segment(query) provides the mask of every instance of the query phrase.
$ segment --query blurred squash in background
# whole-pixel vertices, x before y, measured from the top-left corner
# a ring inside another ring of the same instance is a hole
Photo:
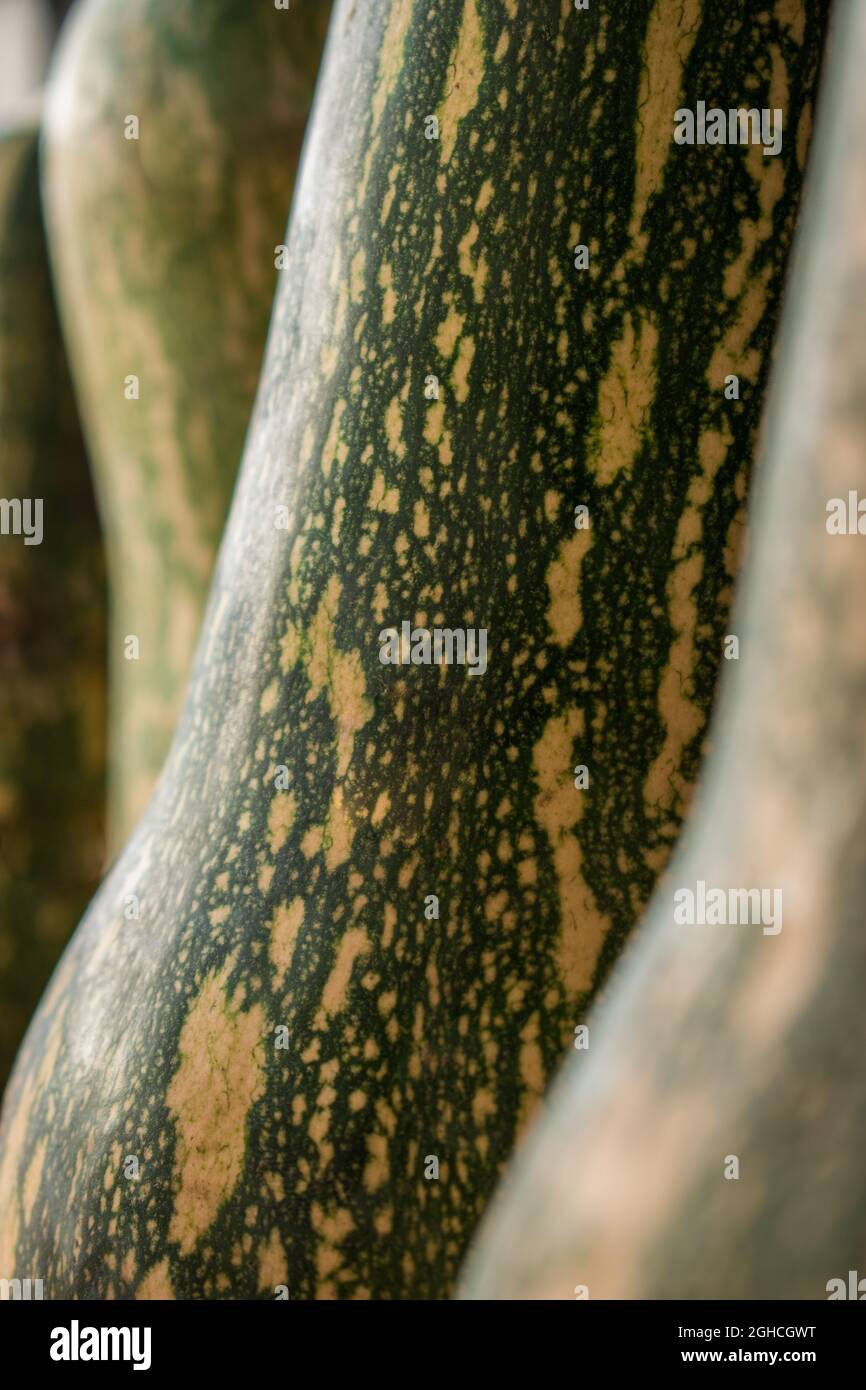
[[[49,85],[44,136],[44,192],[60,301],[106,534],[110,583],[110,847],[114,853],[132,829],[149,797],[175,727],[255,392],[277,276],[276,248],[283,242],[300,147],[331,9],[319,0],[297,0],[288,12],[242,0],[84,0],[70,15]]]
[[[54,304],[40,210],[37,149],[39,110],[33,105],[0,131],[0,496],[6,533],[0,536],[0,1085],[2,1089],[26,1024],[57,958],[97,884],[104,854],[106,599],[102,546],[95,502]],[[41,505],[41,543],[34,523]]]

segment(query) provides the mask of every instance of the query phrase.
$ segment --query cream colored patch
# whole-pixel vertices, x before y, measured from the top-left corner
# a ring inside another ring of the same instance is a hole
[[[546,580],[549,592],[549,604],[547,619],[555,641],[562,646],[567,646],[579,632],[583,619],[580,591],[580,574],[583,561],[591,543],[591,529],[575,531],[560,547],[556,559],[552,561],[547,571]]]
[[[435,340],[437,350],[443,358],[450,359],[454,352],[465,321],[464,317],[457,310],[452,303],[445,318],[438,328]]]
[[[661,186],[664,166],[670,155],[673,138],[673,113],[678,108],[684,68],[697,34],[701,18],[701,0],[681,0],[678,13],[672,21],[670,0],[657,0],[648,20],[636,116],[636,177],[629,239],[642,252],[645,240],[639,233],[651,194]]]
[[[326,1210],[317,1203],[313,1203],[311,1215],[313,1228],[318,1236],[316,1259],[317,1270],[320,1282],[339,1268],[343,1262],[339,1247],[345,1239],[355,1228],[355,1223],[348,1209],[334,1206]],[[330,1296],[329,1286],[324,1286],[320,1283],[319,1297]]]
[[[221,1207],[234,1190],[242,1170],[246,1145],[246,1117],[264,1090],[263,1041],[265,1022],[263,1007],[257,1003],[245,1013],[226,998],[225,989],[235,961],[231,956],[219,971],[211,971],[189,1008],[178,1042],[180,1064],[166,1092],[166,1105],[174,1118],[178,1136],[174,1166],[175,1202],[168,1235],[187,1256],[216,1218]]]
[[[404,46],[411,19],[413,6],[412,0],[393,0],[380,54],[377,81],[372,104],[372,134],[376,131],[388,100],[394,89],[402,69]]]
[[[287,1260],[278,1229],[273,1227],[267,1242],[260,1245],[258,1253],[258,1286],[260,1291],[274,1291],[278,1286],[288,1284],[288,1271]]]
[[[475,212],[479,215],[486,211],[494,195],[495,190],[493,182],[488,179],[482,185],[476,200],[475,207]]]
[[[424,430],[424,437],[430,444],[434,445],[438,443],[442,437],[444,426],[444,403],[436,400],[428,409]]]
[[[297,896],[290,904],[281,904],[275,911],[268,925],[270,934],[269,949],[270,960],[278,978],[277,982],[280,986],[291,967],[298,934],[304,919],[304,900]]]
[[[780,109],[787,115],[789,108],[789,87],[787,67],[779,47],[775,44],[770,44],[768,50],[771,60],[770,105],[772,109]]]
[[[393,273],[390,264],[383,264],[380,269],[379,276],[379,285],[383,292],[383,321],[386,326],[394,322],[397,299],[393,286]]]
[[[388,488],[381,470],[376,470],[367,503],[369,509],[383,511],[394,516],[398,512],[400,503],[400,494],[397,488]]]
[[[368,1134],[366,1139],[369,1156],[364,1172],[363,1179],[364,1185],[368,1191],[375,1191],[382,1187],[388,1179],[390,1170],[388,1151],[388,1139],[383,1135],[378,1133]]]
[[[453,371],[453,377],[455,396],[458,403],[463,403],[467,398],[469,390],[468,379],[474,357],[475,349],[474,339],[467,336],[461,340],[457,359]]]
[[[573,833],[582,815],[587,793],[575,788],[572,769],[575,740],[584,732],[583,712],[573,709],[551,718],[533,749],[533,762],[539,790],[534,802],[535,817],[545,832],[552,848],[559,892],[561,932],[557,955],[561,978],[570,996],[575,997],[590,987],[600,951],[610,926],[609,920],[599,912],[583,875],[582,851]]]
[[[347,803],[342,785],[336,785],[332,795],[323,840],[326,849],[325,860],[327,868],[331,872],[347,861],[350,856],[356,828]]]
[[[310,626],[310,641],[305,663],[310,684],[307,701],[315,699],[323,690],[327,690],[331,716],[337,727],[337,777],[344,777],[351,762],[356,734],[372,716],[373,710],[365,695],[365,680],[359,651],[341,652],[336,646],[333,633],[342,586],[337,576],[332,576]]]
[[[143,1301],[150,1300],[169,1300],[175,1297],[169,1274],[169,1262],[167,1257],[150,1269],[136,1290],[135,1299]]]
[[[448,70],[447,82],[449,86],[438,112],[441,135],[440,161],[446,165],[450,160],[456,144],[460,123],[476,106],[484,69],[483,35],[476,0],[464,0],[464,9],[457,41]]]
[[[369,949],[369,941],[366,933],[362,928],[354,927],[345,932],[340,941],[335,962],[325,986],[322,997],[322,1004],[328,1014],[338,1013],[346,1006],[349,984],[353,968],[357,958]]]
[[[599,388],[598,419],[587,461],[601,485],[610,484],[620,472],[630,473],[644,437],[655,392],[658,330],[650,320],[642,320],[636,336],[632,314],[627,314],[622,335],[613,348],[610,366]]]
[[[301,849],[306,858],[311,858],[321,850],[324,832],[322,826],[312,826],[305,833],[301,842]]]
[[[540,1019],[538,1013],[534,1013],[520,1032],[521,1045],[519,1056],[519,1072],[524,1094],[518,1126],[520,1133],[524,1131],[544,1091],[545,1081],[543,1058],[539,1043]]]
[[[430,525],[430,519],[427,507],[422,498],[414,503],[413,528],[415,535],[421,539],[425,539],[429,535]]]
[[[277,697],[279,694],[279,681],[273,679],[270,684],[261,693],[261,698],[259,702],[259,714],[270,714],[275,705],[277,705]]]
[[[774,14],[779,24],[787,27],[795,43],[802,45],[805,33],[806,7],[802,0],[775,0]]]
[[[292,793],[284,791],[274,793],[269,809],[268,818],[268,838],[271,855],[277,855],[284,845],[294,823],[297,807],[296,799]]]
[[[458,244],[458,257],[460,272],[473,281],[473,293],[476,304],[483,301],[488,271],[487,262],[483,252],[479,252],[477,259],[473,259],[472,250],[479,236],[479,229],[477,223],[473,222],[469,229]]]
[[[478,1128],[482,1127],[486,1119],[495,1114],[497,1109],[496,1098],[489,1089],[483,1088],[475,1093],[472,1103],[472,1116],[474,1125]]]
[[[375,620],[378,624],[382,623],[388,607],[388,600],[387,589],[381,581],[377,581],[372,602],[372,607]]]
[[[371,822],[374,827],[380,826],[385,819],[390,808],[390,798],[388,793],[384,791],[378,797],[371,816]]]

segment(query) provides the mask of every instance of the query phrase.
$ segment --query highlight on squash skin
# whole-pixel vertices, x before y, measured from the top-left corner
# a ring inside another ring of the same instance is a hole
[[[720,670],[735,667],[746,629],[731,614],[755,450],[801,193],[828,7],[816,1],[536,6],[520,0],[337,0],[279,266],[266,350],[216,569],[209,576],[228,488],[198,510],[193,459],[224,445],[224,482],[234,467],[219,405],[249,324],[233,293],[239,249],[206,231],[189,303],[198,309],[208,277],[224,287],[232,332],[200,375],[186,376],[183,311],[138,286],[163,190],[184,183],[169,134],[182,116],[221,170],[227,130],[216,57],[197,75],[182,37],[200,7],[87,0],[58,82],[45,178],[56,232],[73,219],[79,249],[56,248],[81,396],[95,437],[121,607],[162,646],[158,675],[125,661],[135,692],[121,740],[127,813],[156,766],[134,725],[168,736],[204,591],[208,607],[170,752],[154,794],[79,926],[31,1024],[0,1118],[0,1271],[39,1268],[54,1298],[449,1298],[473,1238],[564,1057],[594,1035],[598,996],[626,1034],[630,940],[653,894],[667,891],[670,857],[691,808]],[[785,112],[780,152],[674,142],[674,112],[710,100]],[[623,1269],[676,1204],[676,1177],[658,1170],[653,1212],[631,1199],[609,1255]],[[240,158],[223,169],[258,290],[275,263]],[[653,1106],[601,1135],[587,1190],[599,1199],[621,1180]],[[310,8],[237,17],[252,54],[276,63],[265,93],[281,117],[279,45]],[[692,1092],[668,1114],[657,1138],[674,1147],[710,1125],[710,1105]],[[138,139],[125,141],[129,74],[145,51],[173,95],[159,110],[145,82],[136,91]],[[112,155],[101,168],[117,179],[104,222],[90,228],[89,140]],[[617,1073],[618,1103],[651,1092],[652,1057]],[[84,74],[99,71],[107,93],[98,125],[88,124]],[[110,328],[111,361],[94,358],[84,327],[100,315]],[[537,1208],[536,1173],[493,1261]],[[549,1292],[543,1249],[520,1289]],[[114,390],[128,373],[143,383],[138,401]],[[677,956],[668,966],[674,1002],[685,967]],[[744,1013],[763,1018],[759,985]]]

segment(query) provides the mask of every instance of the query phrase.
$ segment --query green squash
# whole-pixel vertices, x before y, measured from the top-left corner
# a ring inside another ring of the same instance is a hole
[[[467,1298],[573,1298],[578,1285],[593,1299],[863,1300],[866,1238],[866,1051],[864,898],[866,863],[866,170],[859,155],[866,137],[866,7],[846,0],[835,10],[833,39],[820,109],[750,526],[754,541],[734,621],[741,643],[741,662],[725,679],[699,809],[642,926],[639,941],[591,1023],[591,1048],[573,1056],[554,1087],[544,1115],[485,1223],[462,1285]],[[760,913],[713,925],[709,890],[732,890],[766,890]],[[684,923],[685,889],[697,896],[705,883],[708,925]]]
[[[182,721],[153,803],[79,930],[32,1027],[0,1133],[0,1266],[40,1270],[53,1297],[441,1297],[448,1294],[477,1220],[558,1059],[642,908],[676,837],[700,753],[723,644],[747,478],[800,186],[825,15],[824,6],[597,6],[586,12],[506,0],[337,5],[303,160],[259,394]],[[675,146],[674,108],[746,93],[756,106],[783,106],[789,137],[778,156]],[[403,626],[489,635],[486,666],[384,664],[389,631]],[[740,399],[725,398],[727,374],[740,376]]]
[[[106,646],[106,597],[103,553],[96,507],[53,298],[39,197],[37,146],[39,111],[34,108],[0,130],[0,1087],[2,1091],[30,1017],[73,928],[97,886],[104,858]]]
[[[245,0],[86,0],[67,24],[49,84],[44,135],[44,188],[62,317],[91,452],[107,541],[111,595],[110,664],[110,840],[113,851],[121,847],[147,803],[176,725],[256,388],[277,275],[275,264],[291,200],[297,161],[328,19],[329,3],[299,0],[287,12]]]

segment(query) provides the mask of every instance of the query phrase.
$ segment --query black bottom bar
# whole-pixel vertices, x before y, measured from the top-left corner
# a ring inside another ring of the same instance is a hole
[[[482,1365],[488,1382],[501,1361],[514,1372],[527,1355],[552,1372],[556,1363],[605,1368],[605,1372],[689,1370],[713,1365],[729,1369],[755,1365],[770,1370],[799,1366],[827,1375],[857,1362],[866,1322],[858,1309],[843,1302],[578,1302],[574,1304],[382,1303],[378,1304],[277,1302],[267,1312],[261,1303],[80,1303],[7,1301],[0,1310],[5,1346],[13,1349],[23,1371],[48,1372],[49,1377],[99,1376],[101,1371],[155,1376],[158,1380],[184,1372],[217,1372],[223,1384],[236,1372],[245,1382],[281,1367],[286,1373],[308,1379],[319,1357],[330,1381],[345,1355],[348,1375],[358,1375],[366,1346],[380,1369],[390,1365],[389,1381],[421,1376],[427,1385],[440,1365],[444,1375]],[[524,1340],[541,1329],[546,1340]],[[364,1340],[375,1331],[375,1343]]]

